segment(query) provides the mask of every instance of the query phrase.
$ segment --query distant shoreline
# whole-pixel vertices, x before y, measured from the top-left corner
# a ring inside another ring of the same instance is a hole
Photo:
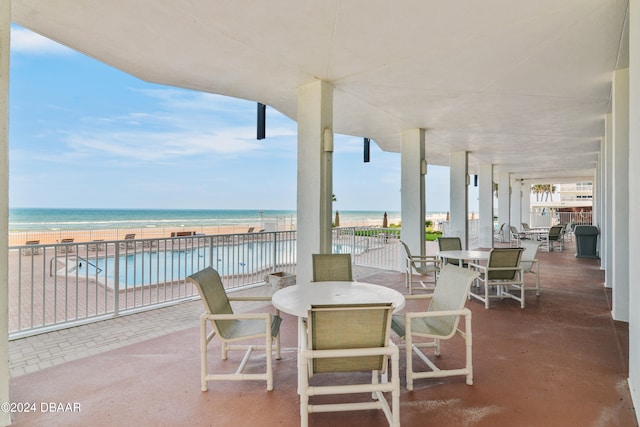
[[[211,210],[218,214],[226,214],[227,217],[211,219],[209,221],[218,220],[219,224],[196,224],[197,220],[188,221],[183,219],[162,222],[158,225],[148,226],[150,221],[142,219],[135,220],[140,222],[132,226],[130,219],[123,219],[122,223],[128,226],[105,226],[105,222],[89,223],[86,218],[80,218],[72,222],[73,226],[65,228],[64,224],[70,221],[59,221],[56,227],[48,227],[41,223],[39,228],[36,224],[31,224],[29,229],[9,229],[9,246],[23,246],[28,241],[37,241],[41,244],[54,244],[65,239],[73,238],[75,243],[97,240],[122,240],[126,234],[136,234],[136,239],[170,238],[172,232],[191,231],[200,234],[212,235],[233,234],[266,231],[291,231],[296,229],[297,223],[295,215],[286,216],[293,211],[267,211]],[[341,227],[382,227],[384,212],[372,211],[339,211]],[[391,211],[388,215],[388,224],[400,225],[400,214]],[[429,213],[426,218],[435,221],[445,220],[446,213]],[[155,215],[159,212],[184,213],[193,214],[194,210],[154,210]],[[270,217],[265,214],[275,212],[282,213],[286,215]],[[126,213],[134,210],[116,210]],[[265,212],[263,216],[257,215],[256,212]],[[246,213],[244,217],[237,213]],[[74,213],[85,211],[80,209]],[[46,215],[46,210],[40,210]]]
[[[232,226],[238,227],[253,226],[264,228],[287,224],[289,228],[297,222],[297,212],[292,210],[224,209],[99,209],[27,208],[9,208],[9,232],[19,232],[51,230],[55,231],[62,230],[112,229],[167,228],[215,227]],[[340,225],[359,226],[382,224],[384,211],[364,210],[360,211],[338,210],[340,214]],[[388,211],[388,224],[399,224],[401,216],[400,212]],[[445,216],[440,212],[427,212],[427,218]],[[332,221],[335,221],[335,209],[332,214]]]

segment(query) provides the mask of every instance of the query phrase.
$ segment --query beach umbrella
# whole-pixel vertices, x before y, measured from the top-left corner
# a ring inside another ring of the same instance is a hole
[[[336,211],[335,218],[334,226],[337,227],[341,226],[340,225],[340,222],[339,213],[340,212]]]
[[[382,228],[388,228],[388,216],[386,211],[383,218]]]

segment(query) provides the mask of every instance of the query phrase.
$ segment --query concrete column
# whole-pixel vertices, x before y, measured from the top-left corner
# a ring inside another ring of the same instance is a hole
[[[331,224],[333,128],[333,87],[328,83],[321,80],[299,87],[298,92],[298,161],[297,186],[297,282],[305,283],[312,280],[312,253],[332,253]]]
[[[629,222],[629,254],[640,254],[640,225],[637,220],[640,214],[640,53],[640,0],[630,0],[629,13],[629,54],[630,58],[629,75],[629,115],[631,119],[629,129],[629,170],[634,172],[629,174],[629,216],[635,220]],[[635,409],[637,419],[640,419],[640,366],[637,362],[640,358],[640,287],[637,280],[640,275],[640,263],[632,262],[629,267],[629,277],[637,278],[629,290],[629,386]]]
[[[11,1],[0,1],[0,403],[11,401],[9,393],[8,331],[8,118],[9,84],[10,30]],[[8,426],[11,422],[10,413],[0,410],[0,426]]]
[[[522,228],[521,227],[522,217],[522,200],[523,196],[522,191],[522,181],[518,180],[512,180],[511,183],[511,202],[510,223],[518,229]]]
[[[493,247],[493,218],[494,214],[493,203],[494,198],[493,173],[493,165],[489,164],[484,164],[479,166],[479,246],[486,248]]]
[[[520,222],[516,225],[520,230],[521,226],[521,223],[525,223],[530,224],[531,222],[530,218],[531,218],[531,183],[523,183],[521,187],[522,192],[521,205],[521,215]]]
[[[468,249],[468,187],[469,183],[468,166],[468,154],[465,150],[460,152],[455,152],[450,154],[450,221],[449,225],[450,229],[449,234],[452,236],[461,238],[463,248]]]
[[[629,321],[629,184],[629,68],[615,71],[614,76],[614,84],[612,101],[613,109],[613,218],[612,226],[613,248],[613,280],[612,315],[615,320],[624,321]]]
[[[602,198],[602,184],[603,180],[602,173],[602,142],[601,144],[600,153],[598,156],[598,160],[596,166],[596,170],[593,182],[593,195],[592,199],[593,209],[593,214],[592,224],[598,227],[602,233],[602,221],[603,215],[602,206],[603,208]],[[597,240],[597,245],[596,249],[600,257],[601,269],[603,268],[602,259],[604,255],[602,240],[602,234]]]
[[[605,227],[606,233],[602,232],[602,236],[605,248],[606,263],[605,278],[605,287],[609,288],[613,288],[613,263],[612,259],[613,255],[613,164],[613,148],[612,125],[613,120],[612,113],[605,114],[605,163],[606,171],[605,186],[604,190],[605,194]]]
[[[402,231],[401,238],[407,244],[413,255],[425,255],[425,213],[426,209],[425,196],[425,175],[426,171],[425,148],[425,129],[410,129],[402,132],[401,171],[401,215]]]
[[[509,242],[509,228],[511,223],[510,218],[510,201],[511,197],[510,178],[510,173],[501,172],[498,177],[498,226],[504,224],[502,242]]]

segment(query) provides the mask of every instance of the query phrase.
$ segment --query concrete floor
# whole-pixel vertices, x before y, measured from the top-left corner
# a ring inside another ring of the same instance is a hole
[[[401,376],[401,424],[411,426],[637,426],[626,380],[628,369],[628,325],[612,321],[610,313],[610,293],[602,286],[604,275],[597,260],[575,258],[570,244],[563,252],[538,252],[542,274],[542,295],[538,298],[530,291],[524,311],[514,300],[494,301],[488,311],[476,300],[466,304],[473,311],[474,386],[466,386],[463,376],[417,381],[413,392],[406,391],[403,372]],[[66,338],[57,341],[49,357],[80,339],[73,330],[84,336],[95,330],[112,344],[115,336],[135,336],[134,340],[66,360],[42,369],[32,367],[48,357],[40,347],[34,345],[33,364],[28,364],[11,379],[12,402],[34,403],[36,412],[13,413],[13,423],[18,426],[299,426],[299,401],[296,392],[296,360],[294,351],[285,351],[281,360],[274,362],[274,390],[268,393],[264,382],[211,382],[208,392],[200,392],[198,315],[202,309],[195,302],[180,310],[181,327],[176,330],[171,309],[163,309],[162,314],[142,313],[134,316],[155,316],[152,322],[130,316],[133,322],[114,320],[61,332]],[[353,413],[311,414],[309,426],[385,426],[387,421],[379,410]],[[359,270],[357,279],[404,290],[404,275],[394,271]],[[443,344],[441,364],[461,363],[464,353],[461,340],[455,339]],[[296,318],[283,314],[282,344],[292,349],[296,344]],[[241,354],[232,354],[226,363],[219,360],[217,348],[212,348],[210,370],[223,369],[242,358]],[[29,347],[13,341],[11,349],[20,348],[19,359],[29,358]],[[249,366],[261,369],[265,359],[256,354]],[[409,301],[405,309],[419,310],[425,302]],[[149,328],[149,338],[140,333],[141,328]],[[45,335],[28,340],[46,340]],[[67,413],[52,409],[71,409]],[[166,328],[167,334],[157,333]]]

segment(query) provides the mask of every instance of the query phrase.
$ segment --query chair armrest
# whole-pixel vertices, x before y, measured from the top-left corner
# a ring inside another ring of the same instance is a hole
[[[410,295],[404,295],[405,300],[412,300],[431,299],[433,296],[433,294],[412,294]]]
[[[326,349],[320,350],[304,349],[299,354],[306,359],[325,358],[359,357],[366,356],[386,355],[390,356],[394,354],[398,354],[398,348],[393,342],[389,341],[387,345],[383,347],[362,348],[344,349]]]
[[[456,310],[435,311],[431,312],[410,312],[404,313],[407,319],[415,318],[434,317],[440,317],[456,315],[468,316],[471,315],[471,311],[466,308],[462,308],[464,309]]]
[[[201,319],[212,320],[270,320],[272,314],[268,313],[256,313],[224,314],[214,314],[204,313],[201,315]]]
[[[406,257],[409,259],[413,261],[413,260],[426,261],[431,261],[438,262],[438,258],[437,256],[429,255],[419,256],[421,255],[413,255],[410,257]]]

